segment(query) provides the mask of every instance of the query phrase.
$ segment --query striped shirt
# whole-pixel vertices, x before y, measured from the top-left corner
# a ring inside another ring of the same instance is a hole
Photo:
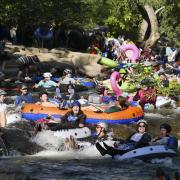
[[[26,66],[38,63],[39,62],[40,62],[39,58],[36,56],[23,56],[19,58],[16,60],[16,64],[17,63],[22,66],[26,65]]]

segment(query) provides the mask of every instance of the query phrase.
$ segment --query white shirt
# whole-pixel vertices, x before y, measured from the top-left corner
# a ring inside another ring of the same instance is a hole
[[[131,137],[131,141],[132,140],[136,142],[138,142],[141,138],[143,134],[141,133],[136,133]]]
[[[0,103],[0,112],[6,111],[7,109],[7,105],[4,103]]]
[[[87,104],[88,101],[85,99],[80,99],[78,100],[81,105],[83,105]]]
[[[62,80],[62,84],[75,84],[75,79],[73,78],[66,77]]]

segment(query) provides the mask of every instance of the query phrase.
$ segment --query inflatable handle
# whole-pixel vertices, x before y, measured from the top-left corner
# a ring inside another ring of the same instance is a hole
[[[128,57],[133,61],[131,62],[136,62],[136,61],[139,57],[139,49],[133,44],[127,44],[122,46],[121,45],[121,49],[125,52],[126,55],[126,51],[131,50],[133,52],[131,57]]]
[[[110,79],[111,84],[113,92],[115,93],[117,97],[122,95],[122,91],[118,88],[116,81],[120,80],[121,78],[120,74],[119,73],[115,71],[115,72],[112,73]]]

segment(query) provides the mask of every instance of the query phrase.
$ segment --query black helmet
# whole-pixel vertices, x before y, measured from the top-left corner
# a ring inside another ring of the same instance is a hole
[[[172,128],[171,127],[169,124],[165,123],[164,123],[160,125],[160,130],[161,128],[166,129],[167,132],[170,133]]]

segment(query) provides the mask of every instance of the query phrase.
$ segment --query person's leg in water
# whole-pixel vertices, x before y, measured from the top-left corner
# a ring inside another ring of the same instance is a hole
[[[96,148],[98,149],[102,156],[106,155],[107,154],[113,156],[117,155],[121,155],[129,151],[127,150],[119,150],[114,148],[110,146],[109,146],[103,142],[105,148],[104,148],[99,144],[101,143],[96,143]]]
[[[96,147],[101,154],[103,156],[109,153],[108,152],[108,151],[101,146],[100,143],[97,142],[96,145]]]
[[[65,148],[66,150],[75,149],[79,149],[79,146],[75,140],[73,136],[70,136],[70,138],[66,138],[65,141]]]
[[[113,155],[111,156],[115,155],[119,155],[117,154],[121,155],[129,151],[130,150],[122,150],[116,149],[112,147],[107,145],[107,144],[103,142],[104,147],[107,149],[108,154]]]
[[[74,137],[72,136],[70,136],[70,147],[73,149],[79,149],[79,146],[76,141]]]

